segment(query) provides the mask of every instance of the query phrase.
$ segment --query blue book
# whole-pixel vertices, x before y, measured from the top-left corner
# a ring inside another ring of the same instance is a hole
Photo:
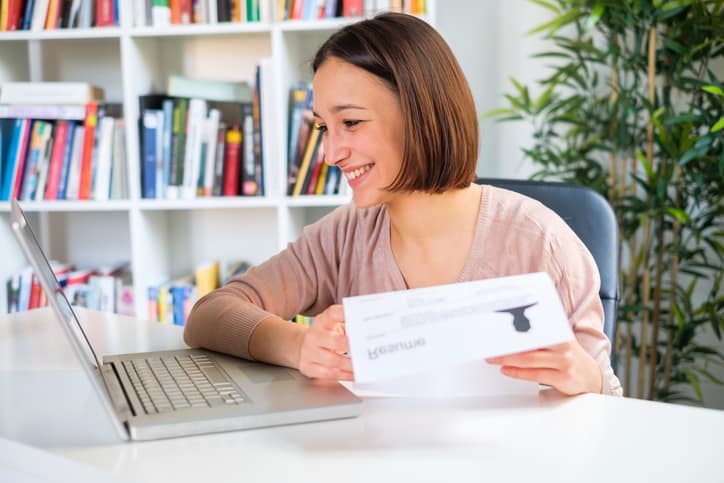
[[[173,302],[173,324],[182,326],[185,325],[186,315],[190,308],[192,291],[194,287],[191,285],[186,284],[182,285],[175,285],[171,286],[170,290]]]
[[[10,138],[7,153],[3,158],[2,169],[3,169],[2,182],[0,186],[0,200],[9,200],[12,188],[13,175],[16,169],[17,159],[23,129],[23,119],[16,119],[13,124],[12,134]]]
[[[35,0],[27,0],[25,6],[24,15],[23,13],[23,18],[20,29],[23,30],[30,30],[33,13],[33,9]]]
[[[172,138],[173,122],[173,117],[174,103],[172,99],[167,99],[162,102],[163,117],[162,154],[162,173],[163,177],[162,184],[164,191],[169,186],[171,177]]]
[[[143,190],[142,194],[143,198],[148,198],[153,199],[157,198],[156,187],[156,177],[157,161],[156,157],[157,149],[156,141],[157,137],[157,110],[148,109],[143,112],[143,164],[142,166]]]
[[[63,158],[58,188],[57,197],[58,200],[64,200],[66,197],[66,191],[70,165],[71,164],[72,150],[74,139],[74,135],[77,125],[73,122],[68,123],[67,139],[64,147]]]

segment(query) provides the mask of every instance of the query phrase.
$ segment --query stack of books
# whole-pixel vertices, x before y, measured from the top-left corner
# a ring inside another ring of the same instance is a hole
[[[269,85],[260,81],[266,75],[261,72],[271,65],[263,60],[256,70],[256,82],[253,88],[243,82],[234,83],[191,80],[173,76],[169,79],[168,95],[147,95],[140,98],[142,157],[141,162],[142,184],[142,197],[152,199],[188,199],[212,196],[263,196],[265,192],[263,139],[264,127],[270,123],[261,107],[263,93],[260,86]]]
[[[288,138],[287,155],[288,162],[287,171],[287,194],[291,196],[310,195],[324,195],[345,194],[349,192],[349,187],[339,168],[335,166],[329,166],[324,161],[324,156],[321,133],[314,124],[312,106],[312,93],[311,86],[306,83],[299,83],[290,89]]]
[[[0,31],[32,30],[33,31],[50,30],[62,28],[83,28],[115,26],[119,26],[119,0],[0,0]]]
[[[28,201],[57,200],[92,200],[125,199],[128,192],[126,167],[123,111],[120,104],[104,103],[102,89],[83,83],[41,82],[8,82],[0,84],[0,200],[18,199]]]
[[[243,274],[251,265],[245,261],[236,261],[222,264],[217,261],[200,264],[193,273],[168,280],[148,288],[148,319],[162,323],[170,323],[181,326],[185,325],[192,307],[197,300],[224,284],[233,277]]]
[[[126,262],[114,266],[89,269],[77,269],[72,265],[51,261],[51,266],[67,298],[71,304],[97,310],[132,316],[135,315],[132,276]],[[7,312],[12,313],[47,306],[47,298],[31,267],[28,267],[10,277],[6,280],[7,300]]]

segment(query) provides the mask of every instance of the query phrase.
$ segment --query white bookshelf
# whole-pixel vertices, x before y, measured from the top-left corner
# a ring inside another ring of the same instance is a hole
[[[127,128],[126,149],[130,193],[128,200],[22,202],[45,252],[53,259],[71,262],[80,267],[105,266],[125,260],[130,261],[133,275],[137,315],[147,316],[147,287],[168,277],[190,273],[198,264],[210,260],[244,259],[257,264],[278,252],[301,233],[302,228],[350,199],[343,196],[286,197],[286,161],[288,88],[298,80],[312,81],[310,62],[319,45],[336,29],[358,20],[345,18],[310,21],[173,26],[164,28],[134,27],[130,2],[121,2],[121,27],[26,32],[0,32],[0,81],[84,81],[104,87],[107,102],[122,102]],[[230,81],[245,80],[253,84],[255,64],[262,58],[272,58],[273,80],[262,87],[272,93],[270,103],[262,104],[263,116],[270,116],[275,132],[264,132],[265,197],[224,197],[187,200],[147,200],[140,197],[139,111],[138,96],[165,91],[166,78],[171,74]],[[0,308],[6,308],[5,280],[27,265],[9,228],[9,203],[0,201]],[[435,1],[428,0],[425,20],[434,25]]]

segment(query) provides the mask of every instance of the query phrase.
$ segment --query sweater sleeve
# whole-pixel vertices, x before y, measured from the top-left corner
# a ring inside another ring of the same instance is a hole
[[[597,362],[602,374],[602,394],[622,396],[622,387],[610,364],[611,343],[603,331],[604,312],[599,295],[600,277],[595,261],[589,251],[566,225],[549,244],[551,252],[548,258],[550,266],[549,273],[553,275],[555,283],[577,340],[588,354]],[[565,257],[565,263],[561,262],[561,257]]]
[[[184,330],[184,340],[191,347],[201,347],[249,359],[249,341],[254,330],[261,321],[273,314],[287,321],[299,313],[317,314],[333,303],[337,279],[340,250],[345,239],[344,233],[350,213],[350,207],[343,206],[303,230],[301,237],[276,255],[200,299],[193,307]]]

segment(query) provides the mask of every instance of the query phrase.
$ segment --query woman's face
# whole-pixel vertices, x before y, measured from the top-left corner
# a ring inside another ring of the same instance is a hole
[[[315,124],[322,131],[323,147],[327,164],[338,166],[346,177],[352,189],[356,206],[363,208],[390,201],[398,194],[389,192],[384,189],[395,179],[400,169],[403,153],[403,121],[399,98],[382,80],[362,69],[331,56],[318,68],[313,81],[313,92]]]

